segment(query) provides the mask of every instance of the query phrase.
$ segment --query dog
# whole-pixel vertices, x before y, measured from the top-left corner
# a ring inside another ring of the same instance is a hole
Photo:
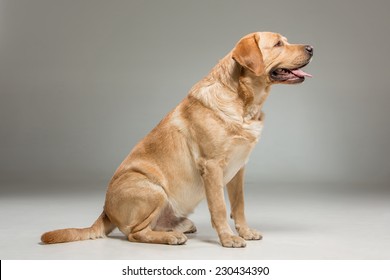
[[[137,242],[178,245],[187,242],[186,233],[197,232],[193,222],[187,218],[202,199],[206,198],[211,217],[212,224],[218,235],[221,245],[225,247],[246,247],[246,240],[258,240],[263,238],[260,232],[248,226],[244,211],[244,169],[250,154],[260,137],[264,120],[262,108],[270,92],[270,87],[275,84],[295,84],[302,83],[306,77],[312,77],[301,69],[309,63],[313,55],[313,46],[301,44],[289,44],[286,38],[279,34],[268,32],[256,32],[242,37],[235,46],[211,71],[207,76],[193,86],[186,98],[172,111],[144,138],[138,143],[117,169],[108,186],[103,212],[91,227],[62,229],[44,233],[41,238],[42,242],[47,244],[99,238],[105,237],[117,227],[130,241]],[[234,234],[228,223],[224,191],[226,185],[231,207],[231,217],[234,221],[238,235]]]

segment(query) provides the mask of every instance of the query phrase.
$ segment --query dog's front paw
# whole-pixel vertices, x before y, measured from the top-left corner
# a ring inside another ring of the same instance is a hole
[[[246,227],[247,228],[242,228],[238,229],[239,236],[246,240],[261,240],[262,238],[262,236],[260,232],[254,229],[253,229]]]
[[[220,236],[220,240],[223,247],[235,248],[239,248],[246,247],[246,243],[245,240],[238,236],[228,234]]]

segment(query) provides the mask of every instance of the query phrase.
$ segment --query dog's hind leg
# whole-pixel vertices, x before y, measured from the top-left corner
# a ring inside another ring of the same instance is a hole
[[[105,211],[108,215],[113,223],[118,226],[119,230],[127,236],[129,241],[149,243],[170,244],[175,245],[186,243],[187,238],[183,233],[175,230],[168,232],[163,230],[159,230],[156,226],[160,217],[164,214],[165,210],[168,205],[167,195],[162,187],[152,182],[144,175],[137,173],[127,174],[126,178],[119,186],[111,185],[107,193]]]
[[[187,239],[186,235],[181,232],[175,231],[154,231],[149,227],[134,233],[130,233],[128,236],[128,240],[131,241],[135,242],[152,243],[164,244],[175,245],[179,245],[184,244],[187,240]]]
[[[175,231],[185,233],[193,233],[197,230],[193,222],[189,219],[185,217],[179,217],[175,215],[175,213],[170,205],[167,205],[160,215],[156,224],[154,228],[154,230],[159,231]]]
[[[191,220],[187,218],[183,218],[183,219],[174,229],[174,230],[185,233],[194,233],[198,230],[197,229],[195,225]]]

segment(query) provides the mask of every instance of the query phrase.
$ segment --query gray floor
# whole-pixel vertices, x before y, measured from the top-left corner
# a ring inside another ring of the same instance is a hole
[[[129,243],[120,232],[116,231],[108,238],[103,239],[52,245],[41,245],[39,239],[42,232],[63,227],[83,227],[91,224],[100,213],[104,198],[104,192],[94,191],[83,192],[72,189],[68,192],[25,195],[8,192],[0,196],[0,210],[2,217],[0,228],[0,259],[390,259],[390,192],[360,190],[352,187],[345,188],[315,187],[280,186],[261,189],[250,185],[247,189],[246,207],[248,220],[251,226],[262,231],[265,238],[261,241],[252,241],[247,243],[247,247],[242,249],[227,249],[220,246],[216,235],[210,224],[210,220],[206,204],[202,203],[191,217],[197,226],[198,232],[190,235],[185,246],[173,246]]]

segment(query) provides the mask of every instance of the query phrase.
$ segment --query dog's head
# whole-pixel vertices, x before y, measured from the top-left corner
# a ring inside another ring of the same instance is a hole
[[[239,64],[257,77],[264,77],[266,82],[270,84],[280,83],[287,84],[294,84],[303,82],[306,77],[311,77],[311,75],[306,73],[301,69],[309,63],[313,55],[313,47],[309,45],[299,44],[289,44],[286,38],[279,34],[268,32],[252,33],[242,38],[235,47],[232,52],[232,58]]]

